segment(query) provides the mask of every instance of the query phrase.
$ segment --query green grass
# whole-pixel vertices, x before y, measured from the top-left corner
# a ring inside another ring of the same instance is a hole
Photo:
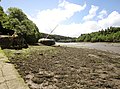
[[[26,59],[30,59],[28,57],[33,53],[37,51],[41,51],[42,52],[47,50],[48,51],[52,53],[56,51],[52,51],[56,48],[55,47],[49,46],[29,46],[29,48],[20,50],[9,49],[5,49],[3,50],[6,56],[9,58],[12,57],[10,58],[14,57],[12,58],[16,57],[21,58],[25,60]],[[1,53],[3,51],[1,50],[0,50]]]

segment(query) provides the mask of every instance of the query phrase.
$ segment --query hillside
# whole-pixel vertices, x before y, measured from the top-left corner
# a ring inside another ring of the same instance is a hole
[[[75,42],[76,40],[76,38],[63,36],[59,35],[54,35],[50,34],[49,37],[48,34],[44,33],[40,33],[40,38],[46,38],[48,35],[48,38],[51,39],[55,39],[55,41],[60,42]]]
[[[79,42],[120,42],[120,27],[112,27],[108,28],[104,30],[102,30],[98,32],[94,32],[87,34],[80,34],[82,35],[78,37],[77,40]]]

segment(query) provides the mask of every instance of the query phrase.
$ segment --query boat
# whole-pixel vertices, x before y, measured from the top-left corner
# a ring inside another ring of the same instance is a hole
[[[42,38],[38,40],[38,43],[40,43],[44,45],[50,46],[55,45],[55,40],[53,39],[48,39],[49,36],[58,26],[57,24],[54,29],[50,32],[50,34],[48,34],[46,38]]]
[[[42,45],[52,46],[50,45],[55,45],[55,40],[53,39],[41,38],[43,39],[39,39],[38,42],[39,43],[44,44]]]

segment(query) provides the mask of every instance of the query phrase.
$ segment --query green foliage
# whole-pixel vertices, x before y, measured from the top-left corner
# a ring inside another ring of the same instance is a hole
[[[109,28],[108,28],[104,30],[98,31],[100,32],[94,32],[90,34],[83,34],[77,38],[77,41],[80,42],[120,42],[120,27],[111,27]]]
[[[9,7],[11,8],[8,8],[7,12],[9,17],[12,18],[17,18],[20,22],[26,19],[29,19],[27,17],[21,9],[13,7]]]
[[[1,21],[4,13],[4,12],[2,7],[0,5],[0,19]]]
[[[21,11],[23,10],[14,7],[13,9],[12,7],[7,9],[9,10],[7,11],[8,13],[8,17],[9,15],[10,21],[12,23],[10,23],[12,27],[12,29],[14,29],[18,34],[22,34],[25,39],[26,39],[27,43],[32,44],[36,43],[38,41],[39,37],[39,31],[37,27],[32,21],[28,19],[26,15]]]
[[[3,29],[3,28],[15,30],[13,31],[17,32],[18,35],[22,35],[29,44],[33,44],[37,42],[40,36],[39,30],[38,29],[36,25],[30,20],[29,20],[25,14],[21,9],[13,7],[8,8],[7,13],[7,14],[4,12],[2,7],[0,5],[0,27],[2,31]]]
[[[4,13],[3,9],[0,5],[0,23],[3,28],[6,23],[7,25],[8,20],[9,20],[6,13]]]

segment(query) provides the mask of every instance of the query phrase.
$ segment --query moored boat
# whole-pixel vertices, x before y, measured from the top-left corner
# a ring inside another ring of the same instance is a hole
[[[42,45],[52,46],[50,45],[55,45],[55,40],[53,39],[41,38],[43,39],[39,39],[38,42],[39,43],[44,44]]]

